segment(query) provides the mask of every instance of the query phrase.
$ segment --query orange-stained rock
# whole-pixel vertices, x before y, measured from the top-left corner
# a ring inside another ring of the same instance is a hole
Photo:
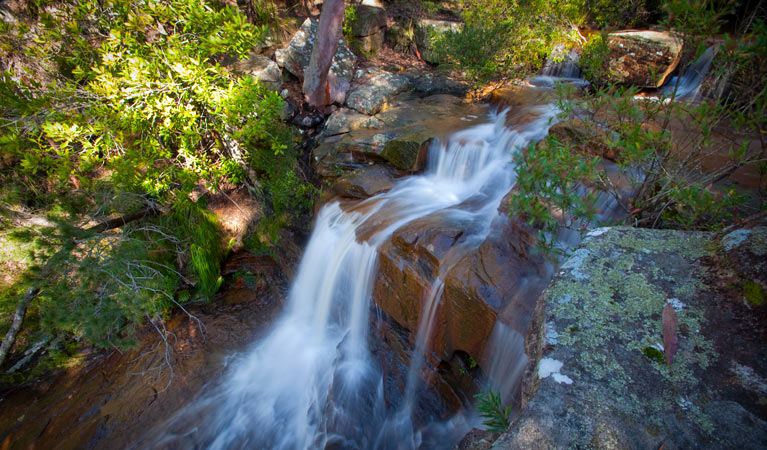
[[[437,275],[441,273],[444,281],[444,290],[436,313],[429,349],[444,361],[448,361],[456,351],[464,352],[482,364],[485,346],[498,316],[502,316],[504,322],[523,336],[528,336],[540,291],[545,281],[544,260],[530,252],[536,241],[531,234],[504,216],[499,216],[493,223],[490,234],[479,247],[468,251],[464,236],[466,225],[460,218],[441,212],[412,222],[397,230],[389,241],[379,248],[379,273],[372,295],[378,306],[402,326],[414,332],[418,326],[420,316]]]

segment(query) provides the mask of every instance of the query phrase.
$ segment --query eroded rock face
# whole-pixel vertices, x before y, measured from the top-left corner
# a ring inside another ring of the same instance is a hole
[[[309,65],[314,42],[316,38],[318,24],[319,20],[315,18],[307,18],[289,42],[288,47],[276,50],[275,59],[280,66],[303,81],[304,71]],[[336,103],[343,103],[353,77],[356,63],[356,57],[342,38],[339,42],[330,70],[328,78],[330,86],[330,98]]]
[[[525,337],[534,331],[531,326],[545,272],[540,256],[535,256],[530,253],[534,238],[502,216],[495,221],[489,236],[475,249],[476,243],[466,242],[464,236],[469,224],[464,217],[446,212],[439,212],[412,222],[395,231],[390,241],[379,247],[379,275],[374,286],[373,297],[379,307],[405,328],[415,331],[438,274],[444,279],[444,290],[436,313],[434,333],[430,340],[430,349],[441,359],[447,361],[457,352],[468,354],[486,370],[488,362],[483,357],[488,339],[499,316],[511,328]]]
[[[663,448],[667,449],[714,448],[758,449],[767,447],[767,358],[762,344],[767,337],[767,308],[744,300],[745,288],[737,283],[747,271],[751,256],[767,250],[763,218],[717,235],[713,233],[635,229],[622,227],[595,229],[572,254],[545,293],[545,326],[541,327],[543,356],[538,365],[539,388],[523,412],[492,448],[503,449],[613,448],[630,449]],[[671,365],[664,359],[662,313],[668,304],[677,313],[679,346]]]
[[[681,60],[683,43],[682,39],[667,32],[651,31],[623,31],[610,34],[608,40],[609,56],[608,54],[609,80],[616,83],[646,88],[656,88],[662,86]]]

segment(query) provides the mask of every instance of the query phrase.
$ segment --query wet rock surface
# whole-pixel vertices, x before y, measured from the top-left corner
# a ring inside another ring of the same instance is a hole
[[[424,145],[431,138],[444,138],[456,131],[467,127],[476,122],[487,110],[483,107],[465,102],[462,98],[445,94],[438,94],[422,98],[404,93],[393,99],[391,107],[373,116],[361,115],[343,107],[330,116],[323,132],[324,136],[312,152],[312,160],[316,173],[321,179],[331,182],[347,173],[375,163],[388,162],[399,169],[415,171],[420,170],[426,162]]]
[[[368,198],[376,194],[387,191],[393,187],[395,182],[395,170],[387,165],[383,164],[377,164],[360,168],[338,179],[333,186],[334,193],[343,197],[357,198],[361,199]]]
[[[379,275],[374,286],[373,297],[379,307],[401,325],[410,330],[416,330],[438,273],[445,279],[444,289],[434,322],[438,324],[430,341],[430,349],[439,358],[447,362],[457,351],[472,357],[486,371],[491,363],[482,359],[497,317],[525,340],[531,340],[536,331],[534,326],[539,294],[546,279],[545,267],[540,256],[530,252],[536,240],[503,216],[498,217],[489,236],[473,250],[474,244],[465,241],[464,235],[469,235],[464,217],[446,212],[440,212],[411,222],[395,231],[391,239],[379,248]]]
[[[759,221],[721,234],[622,228],[595,229],[566,262],[544,294],[545,316],[543,356],[538,365],[538,390],[508,431],[494,444],[493,449],[621,448],[629,449],[760,448],[767,446],[767,357],[762,344],[767,336],[767,316],[764,306],[749,302],[747,292],[748,266],[761,263],[751,258],[767,251],[763,216]],[[668,303],[678,316],[678,347],[670,367],[664,358],[662,313]]]

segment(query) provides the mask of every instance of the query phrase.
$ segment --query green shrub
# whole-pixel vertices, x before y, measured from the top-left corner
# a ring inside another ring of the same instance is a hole
[[[216,1],[186,0],[147,2],[132,0],[67,0],[54,4],[30,3],[29,17],[1,24],[0,57],[16,60],[13,70],[0,73],[0,198],[17,209],[43,212],[58,225],[44,234],[46,259],[54,255],[55,264],[29,271],[29,278],[42,286],[42,293],[31,310],[48,332],[76,337],[103,347],[129,343],[130,331],[147,319],[158,324],[174,302],[177,287],[193,285],[198,294],[186,298],[205,298],[216,292],[221,283],[220,264],[224,252],[215,219],[197,199],[201,190],[214,192],[226,185],[241,184],[260,195],[266,216],[279,217],[279,225],[287,224],[311,206],[314,189],[297,175],[294,135],[279,117],[284,105],[280,96],[249,77],[238,78],[222,64],[245,57],[267,32],[266,26],[250,24],[239,10]],[[152,204],[160,217],[147,217],[105,233],[87,232],[89,221],[129,215]]]

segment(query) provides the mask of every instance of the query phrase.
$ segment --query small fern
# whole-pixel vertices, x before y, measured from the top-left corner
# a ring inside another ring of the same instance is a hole
[[[491,432],[502,432],[506,430],[510,424],[509,419],[512,409],[511,405],[503,406],[499,393],[494,393],[491,389],[474,395],[477,400],[476,409],[484,419],[483,423]]]

